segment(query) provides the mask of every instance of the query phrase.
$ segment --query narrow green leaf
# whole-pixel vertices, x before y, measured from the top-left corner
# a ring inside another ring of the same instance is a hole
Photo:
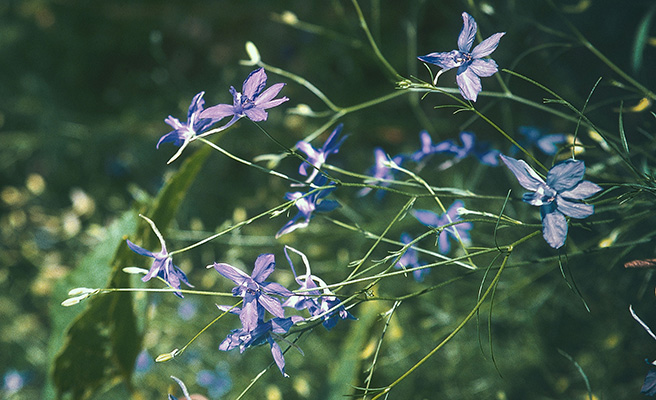
[[[622,145],[627,155],[629,154],[629,149],[628,144],[625,133],[623,122],[623,102],[620,103],[619,114],[619,132]]]
[[[642,65],[644,49],[649,35],[649,30],[653,17],[654,13],[656,10],[656,6],[653,6],[644,16],[638,25],[632,51],[631,64],[633,72],[638,73]]]
[[[52,382],[57,396],[70,395],[75,399],[89,399],[100,388],[120,378],[131,392],[131,380],[134,364],[141,346],[142,333],[139,329],[131,293],[113,293],[97,295],[87,300],[87,308],[78,315],[66,331],[64,342],[53,363]],[[124,243],[126,233],[137,231],[131,238],[147,248],[153,248],[159,245],[148,225],[137,216],[137,212],[126,213],[119,224],[121,231],[112,230],[112,235],[98,248],[91,253],[72,275],[72,280],[83,281],[73,286],[91,286],[89,282],[98,287],[130,287],[131,275],[122,272],[122,268],[142,262]],[[206,146],[196,151],[167,182],[151,205],[141,211],[155,222],[163,232],[174,217],[188,190],[212,150]],[[65,309],[60,307],[53,310],[55,317]]]

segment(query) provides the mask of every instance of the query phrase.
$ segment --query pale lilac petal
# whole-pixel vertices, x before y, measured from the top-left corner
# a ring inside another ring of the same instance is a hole
[[[458,40],[458,49],[462,52],[468,53],[470,50],[475,38],[477,30],[477,25],[473,17],[464,11],[462,14],[463,22],[463,27],[459,35]]]
[[[440,253],[444,254],[448,254],[450,250],[450,243],[448,239],[448,235],[446,230],[443,230],[440,234],[438,238],[438,246]]]
[[[252,100],[259,94],[266,85],[267,77],[263,67],[253,71],[252,71],[243,83],[242,92],[243,95]]]
[[[181,128],[186,127],[186,124],[181,123],[178,119],[170,115],[165,119],[165,123],[166,123],[176,130]]]
[[[498,67],[495,61],[491,59],[474,59],[468,67],[473,72],[480,77],[488,77],[494,75],[498,71]]]
[[[271,346],[271,350],[274,360],[280,371],[284,377],[289,377],[289,375],[285,373],[285,362],[284,358],[283,353],[280,347],[271,337],[272,336],[267,336],[267,340]]]
[[[462,67],[460,67],[456,76],[456,81],[459,87],[461,94],[465,99],[470,100],[475,102],[479,93],[482,91],[482,87],[480,79],[470,68],[465,67],[464,71]]]
[[[537,191],[540,187],[544,187],[545,183],[542,179],[525,161],[512,158],[501,154],[500,156],[499,156],[504,163],[513,173],[522,187],[531,191]]]
[[[274,298],[263,294],[258,297],[258,302],[268,311],[273,315],[280,318],[284,318],[284,311],[281,304],[279,300]]]
[[[439,215],[431,211],[427,210],[414,210],[412,213],[419,222],[427,226],[435,228],[439,227],[442,223],[442,220]]]
[[[225,104],[219,104],[214,106],[213,106],[206,109],[200,113],[200,118],[205,118],[212,119],[217,121],[224,118],[235,114],[235,109],[233,105]]]
[[[450,52],[436,52],[428,54],[424,56],[419,56],[418,58],[419,60],[430,64],[434,64],[440,67],[445,71],[456,67],[460,66],[460,63],[456,61],[456,57],[460,54],[458,50],[454,50]]]
[[[584,199],[593,195],[597,193],[603,189],[600,186],[592,182],[588,181],[582,181],[571,190],[563,191],[559,193],[562,197],[569,199],[579,200]]]
[[[502,32],[494,34],[483,41],[476,46],[471,53],[471,56],[476,59],[488,56],[496,49],[499,43],[501,37],[505,35],[505,32]]]
[[[214,263],[215,270],[223,276],[233,281],[238,286],[248,279],[251,279],[249,275],[238,269],[228,264],[224,263]]]
[[[259,313],[257,304],[258,304],[257,300],[254,296],[250,294],[246,294],[244,298],[243,306],[241,311],[239,315],[244,331],[250,332],[258,326],[258,317]]]
[[[263,104],[268,102],[272,100],[282,89],[285,85],[285,83],[278,83],[273,85],[260,94],[254,99],[254,103],[258,106],[262,106]],[[278,104],[288,100],[288,98],[284,97],[276,100],[280,102]]]
[[[269,253],[265,253],[258,256],[254,264],[254,269],[251,276],[256,282],[261,283],[274,271],[275,267],[275,258],[274,254]]]
[[[244,110],[244,114],[251,120],[255,122],[263,121],[267,120],[268,116],[268,113],[262,108],[250,108],[252,109],[248,109]]]
[[[557,210],[568,216],[579,219],[586,218],[594,213],[594,206],[588,204],[576,202],[572,202],[562,198],[559,194],[556,198]]]
[[[461,156],[464,157],[474,148],[476,140],[476,137],[474,133],[468,131],[464,131],[460,133],[460,139],[463,144],[462,150],[461,152]]]
[[[297,221],[300,217],[298,214],[295,218],[289,221],[279,230],[275,236],[276,239],[283,235],[293,232],[294,230],[307,227],[309,224],[309,219],[305,219],[304,221],[298,222]]]
[[[273,294],[288,297],[294,294],[289,290],[280,284],[273,282],[262,282],[261,286],[267,294]]]
[[[555,165],[548,173],[546,183],[555,190],[560,193],[561,192],[573,189],[583,178],[585,170],[584,161],[568,159]]]
[[[566,238],[568,229],[567,222],[564,215],[558,211],[552,211],[542,215],[543,231],[543,236],[546,242],[553,248],[559,248],[564,245]]]

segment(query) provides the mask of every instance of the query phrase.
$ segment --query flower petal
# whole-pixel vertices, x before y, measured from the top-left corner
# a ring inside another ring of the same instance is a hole
[[[436,52],[428,54],[424,56],[419,56],[418,59],[426,63],[437,65],[445,71],[459,66],[461,64],[456,61],[456,56],[460,54],[460,51],[454,50],[450,52]]]
[[[479,77],[475,74],[473,70],[467,67],[463,71],[461,66],[458,71],[458,73],[456,76],[456,81],[459,87],[461,95],[467,100],[476,101],[478,95],[482,90],[482,86]]]
[[[287,297],[293,295],[293,293],[282,285],[278,283],[272,282],[264,282],[260,284],[266,294],[273,294]]]
[[[268,116],[268,113],[262,108],[256,107],[244,110],[244,114],[252,121],[256,122],[263,121],[267,120]]]
[[[462,52],[469,53],[475,38],[477,30],[477,25],[473,17],[464,11],[462,14],[463,22],[463,27],[459,35],[458,40],[458,49]]]
[[[522,187],[531,191],[537,191],[540,187],[544,187],[545,183],[542,179],[525,161],[512,158],[501,154],[499,156],[504,163],[513,173]]]
[[[569,159],[555,165],[548,173],[546,183],[558,192],[568,191],[574,188],[583,178],[585,170],[584,161]]]
[[[251,275],[252,279],[259,283],[261,283],[274,271],[275,267],[275,258],[274,254],[269,253],[265,253],[258,256],[254,264],[254,269]]]
[[[260,68],[251,72],[243,83],[242,92],[243,95],[252,100],[259,94],[266,85],[267,77],[264,68]]]
[[[542,215],[543,232],[543,236],[546,242],[553,248],[559,248],[564,245],[566,238],[568,229],[567,222],[564,215],[560,212],[556,210]],[[545,208],[541,208],[542,211]]]
[[[205,118],[212,119],[217,121],[224,118],[235,114],[235,110],[233,105],[225,104],[219,104],[208,108],[204,110],[200,113],[200,118]]]
[[[594,213],[594,206],[589,204],[574,202],[569,201],[563,198],[559,195],[557,195],[556,200],[557,207],[559,211],[568,216],[579,219],[586,218]]]
[[[573,189],[560,192],[560,195],[564,198],[578,200],[584,199],[593,195],[597,193],[603,189],[596,184],[592,182],[588,181],[582,181],[577,185]]]
[[[270,296],[264,294],[258,295],[258,303],[260,304],[268,311],[273,315],[279,318],[284,318],[284,311],[281,304],[279,300]]]
[[[251,277],[242,271],[228,264],[224,263],[214,263],[213,265],[216,271],[223,276],[233,281],[238,286],[248,279],[251,279]]]
[[[472,58],[478,59],[487,56],[493,52],[497,47],[499,43],[501,37],[505,35],[505,32],[500,32],[492,35],[480,43],[475,47],[471,53]]]
[[[271,350],[274,360],[280,371],[284,377],[289,377],[289,375],[285,373],[285,362],[284,358],[283,353],[279,345],[272,339],[270,335],[268,335],[267,340],[271,346]]]
[[[429,227],[436,228],[443,224],[441,219],[439,215],[431,211],[427,210],[414,210],[412,213],[415,218],[421,223]]]
[[[126,240],[128,247],[134,252],[140,255],[155,258],[155,257],[154,253],[143,248],[133,243],[129,240]]]
[[[270,87],[260,94],[253,100],[256,105],[261,106],[265,103],[269,102],[275,98],[279,93],[285,85],[285,83],[276,83]],[[284,97],[276,100],[281,103],[288,100],[288,98]]]
[[[474,59],[470,64],[468,68],[480,77],[488,77],[494,75],[498,71],[498,67],[495,61],[491,59]]]

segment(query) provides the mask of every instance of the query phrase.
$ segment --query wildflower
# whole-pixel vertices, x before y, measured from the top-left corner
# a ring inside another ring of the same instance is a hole
[[[176,159],[182,152],[185,147],[201,133],[220,119],[217,119],[206,116],[201,116],[204,104],[203,96],[205,92],[202,91],[194,96],[188,110],[187,123],[182,123],[176,118],[170,115],[164,121],[174,129],[174,130],[162,136],[159,140],[156,146],[157,150],[162,143],[173,142],[174,145],[181,147],[178,151],[169,161],[169,163]]]
[[[329,212],[339,207],[339,203],[334,200],[325,200],[324,198],[334,191],[336,187],[331,187],[327,189],[315,189],[311,194],[307,195],[300,192],[286,193],[285,199],[295,201],[295,205],[298,209],[298,213],[279,230],[275,236],[277,238],[300,228],[304,228],[308,226],[314,212]],[[316,184],[320,186],[324,185],[326,181],[325,177],[321,176],[317,179]]]
[[[148,222],[159,240],[162,248],[160,252],[154,253],[143,248],[133,243],[129,240],[126,240],[127,244],[131,250],[138,254],[149,257],[154,258],[152,265],[148,273],[141,279],[145,283],[155,276],[159,277],[167,283],[171,287],[179,290],[183,281],[188,287],[194,287],[189,282],[184,272],[174,265],[172,259],[167,250],[163,237],[152,220],[142,215],[139,215]],[[175,295],[181,298],[184,296],[179,292],[174,292]]]
[[[435,144],[432,143],[432,139],[427,131],[423,130],[420,133],[421,149],[413,153],[410,157],[413,161],[418,162],[422,161],[426,157],[432,154],[437,153],[441,153],[450,150],[453,144],[451,141],[443,141],[439,143]]]
[[[482,90],[480,77],[490,77],[499,70],[495,60],[483,58],[492,53],[497,47],[501,38],[506,32],[496,33],[486,39],[471,50],[477,30],[477,25],[473,17],[467,13],[463,11],[463,28],[458,38],[458,49],[450,52],[437,52],[418,57],[421,61],[442,67],[441,73],[450,69],[458,67],[456,78],[461,94],[467,100],[476,101],[478,95]]]
[[[293,273],[296,281],[300,286],[299,290],[301,293],[290,296],[282,305],[286,307],[292,307],[298,310],[307,309],[311,316],[316,317],[321,317],[323,326],[329,331],[335,326],[339,319],[357,319],[345,309],[341,302],[327,286],[325,282],[319,277],[312,275],[308,259],[303,253],[289,246],[285,246],[284,251]],[[306,268],[305,275],[298,276],[296,272],[290,257],[288,251],[292,251],[298,254],[301,258]],[[323,287],[320,292],[318,284]]]
[[[243,307],[239,315],[244,329],[248,333],[257,327],[260,318],[261,308],[265,309],[275,316],[280,318],[284,318],[284,311],[280,302],[277,298],[270,296],[270,294],[287,297],[293,293],[278,283],[263,281],[275,270],[275,260],[273,254],[262,254],[256,259],[253,272],[251,276],[236,268],[226,263],[213,263],[215,270],[225,277],[233,281],[237,286],[232,289],[233,296],[243,297]]]
[[[460,132],[460,139],[463,144],[462,146],[458,146],[453,140],[446,140],[451,145],[444,151],[455,155],[455,161],[459,161],[471,155],[478,159],[481,164],[492,166],[497,166],[499,162],[498,159],[500,152],[492,148],[490,142],[481,141],[477,141],[475,134],[467,131]],[[445,169],[446,167],[440,168]]]
[[[285,84],[281,83],[275,84],[263,91],[264,87],[266,86],[267,76],[263,68],[252,71],[243,83],[242,92],[237,92],[235,88],[231,86],[230,91],[233,97],[233,104],[219,104],[208,108],[201,113],[201,118],[211,118],[216,120],[220,120],[228,116],[232,116],[232,119],[226,124],[224,128],[234,124],[236,121],[245,116],[254,122],[267,120],[268,114],[265,110],[279,105],[289,100],[287,97],[274,99],[282,89]]]
[[[518,141],[521,146],[527,150],[534,146],[540,149],[545,154],[551,156],[555,155],[557,153],[559,145],[564,144],[567,140],[568,135],[564,134],[544,134],[539,128],[528,126],[521,126],[519,129],[520,134],[524,135],[524,139]],[[511,156],[517,154],[519,149],[515,146],[513,146],[510,151]]]
[[[428,210],[416,210],[412,213],[419,222],[429,227],[436,228],[459,221],[458,209],[464,207],[464,203],[459,200],[454,202],[444,214],[440,215]],[[469,232],[473,227],[472,222],[464,222],[445,228],[439,233],[438,242],[438,247],[441,254],[447,254],[450,250],[450,245],[449,236],[450,236],[460,241],[466,246],[471,243]]]
[[[308,177],[306,182],[312,182],[329,155],[338,153],[339,149],[346,137],[347,136],[338,139],[344,124],[339,124],[334,130],[320,149],[316,149],[306,141],[299,141],[296,145],[296,147],[307,155],[307,162],[302,163],[299,168],[299,173],[304,176]],[[309,176],[308,173],[308,169],[313,169]],[[315,168],[310,168],[309,164],[313,166]]]
[[[161,137],[156,146],[158,149],[161,143],[173,142],[174,145],[179,146],[184,142],[192,139],[216,121],[215,119],[200,116],[203,110],[204,102],[203,95],[206,92],[202,91],[195,95],[188,109],[187,122],[183,123],[176,118],[170,115],[164,121],[171,126],[174,130]]]
[[[374,166],[369,170],[369,174],[372,175],[373,179],[369,180],[368,183],[385,187],[389,186],[394,179],[394,169],[389,165],[394,164],[399,165],[403,162],[404,158],[402,155],[397,155],[390,160],[389,156],[384,151],[382,148],[376,147],[374,150],[375,162]],[[358,196],[364,196],[371,192],[372,188],[366,187],[358,191]]]
[[[395,265],[395,268],[400,269],[414,268],[419,267],[426,264],[419,262],[418,253],[413,247],[409,247],[403,254]],[[418,269],[413,271],[412,270],[414,278],[417,282],[422,282],[424,278],[424,275],[428,273],[430,269]],[[403,244],[406,245],[412,242],[412,238],[409,234],[403,233],[400,239]]]
[[[532,205],[540,207],[543,227],[543,237],[552,248],[562,248],[566,239],[568,228],[566,216],[579,219],[586,218],[594,213],[594,206],[580,202],[602,190],[602,188],[594,183],[582,180],[585,172],[585,166],[583,161],[569,159],[557,164],[548,171],[546,182],[524,161],[501,155],[502,160],[518,180],[521,186],[530,191],[523,196],[523,200]]]
[[[290,376],[285,373],[285,362],[282,350],[276,341],[274,340],[273,335],[280,335],[288,332],[291,327],[296,323],[304,319],[298,316],[293,316],[288,318],[273,318],[265,322],[261,319],[257,320],[257,324],[251,329],[242,328],[233,330],[219,345],[219,350],[226,351],[239,347],[241,354],[246,348],[256,346],[268,342],[271,348],[272,355],[276,364],[284,377]],[[243,312],[243,310],[237,310],[237,312]]]

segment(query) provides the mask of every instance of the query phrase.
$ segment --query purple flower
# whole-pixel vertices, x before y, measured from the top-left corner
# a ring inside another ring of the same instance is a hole
[[[410,157],[413,161],[418,162],[422,161],[426,157],[433,154],[438,153],[442,153],[451,149],[453,145],[453,141],[443,141],[439,143],[435,144],[432,143],[432,139],[430,135],[427,131],[423,130],[420,133],[421,149],[413,153]]]
[[[148,273],[141,279],[145,283],[155,276],[157,276],[167,283],[171,287],[179,290],[183,281],[188,287],[194,287],[189,282],[184,272],[174,265],[172,259],[167,250],[163,237],[152,220],[142,215],[139,215],[148,222],[156,235],[160,241],[162,249],[159,253],[154,253],[139,246],[133,243],[129,240],[125,240],[131,250],[138,254],[149,257],[154,258],[152,265]],[[174,292],[175,295],[181,298],[184,296],[179,292]]]
[[[376,185],[386,187],[390,186],[392,181],[394,180],[394,169],[390,167],[390,162],[400,165],[404,159],[403,155],[398,155],[392,158],[391,161],[382,148],[376,147],[374,150],[375,162],[374,166],[368,171],[369,175],[372,175],[373,179],[367,182]],[[358,196],[364,196],[371,192],[373,188],[365,187],[358,192]]]
[[[336,187],[332,187],[327,189],[311,189],[315,191],[307,196],[300,192],[286,193],[285,199],[295,201],[295,205],[298,209],[298,213],[279,230],[275,236],[277,238],[300,228],[304,228],[308,226],[314,212],[329,212],[339,207],[339,203],[334,200],[325,200],[324,198],[334,191]],[[324,185],[326,181],[325,177],[319,175],[316,184],[320,186]]]
[[[464,207],[464,203],[459,200],[454,202],[444,214],[440,215],[428,210],[414,210],[413,214],[418,221],[424,225],[436,229],[440,227],[460,220],[457,209]],[[441,254],[447,254],[450,250],[450,245],[449,236],[460,241],[466,246],[471,243],[469,232],[473,227],[472,222],[464,222],[446,228],[440,232],[438,239],[438,246]]]
[[[299,173],[304,176],[308,177],[306,182],[312,182],[317,175],[320,169],[330,154],[337,154],[341,145],[346,138],[346,135],[340,139],[338,139],[344,124],[339,124],[334,130],[320,149],[316,149],[306,141],[299,141],[296,145],[296,147],[307,155],[307,162],[302,163],[299,168]],[[309,176],[308,175],[308,169],[312,169]],[[310,163],[315,168],[309,168]]]
[[[226,337],[219,346],[219,350],[226,351],[239,347],[241,354],[246,348],[259,345],[268,342],[275,362],[284,377],[288,377],[284,370],[285,362],[282,350],[272,337],[272,334],[280,335],[288,332],[292,325],[304,319],[298,316],[294,316],[289,318],[273,318],[266,322],[261,319],[257,321],[257,325],[251,330],[243,328],[232,330],[230,334]]]
[[[180,146],[194,138],[218,120],[211,118],[199,116],[203,111],[204,100],[202,98],[205,92],[203,91],[195,95],[188,109],[187,122],[183,123],[176,118],[170,115],[164,121],[174,129],[174,130],[161,137],[156,146],[158,149],[161,143],[172,142],[175,146]]]
[[[458,67],[456,79],[462,96],[467,100],[476,101],[478,95],[482,90],[480,77],[490,77],[499,70],[495,60],[483,58],[492,53],[497,47],[501,38],[506,32],[496,33],[486,39],[471,50],[477,30],[477,25],[473,17],[467,13],[463,11],[463,28],[458,38],[458,49],[450,52],[437,52],[418,57],[418,59],[424,62],[437,65],[442,68],[442,72]]]
[[[594,206],[580,202],[602,190],[602,188],[594,183],[582,180],[585,172],[584,161],[568,159],[555,165],[548,173],[546,182],[524,161],[501,155],[502,160],[515,176],[521,185],[530,192],[524,194],[523,200],[531,205],[540,206],[543,228],[543,237],[552,248],[562,248],[566,239],[568,228],[566,216],[579,219],[588,217],[594,213]]]
[[[450,147],[444,151],[455,155],[455,160],[459,161],[469,156],[475,156],[483,165],[496,166],[499,164],[498,157],[500,153],[499,151],[492,148],[489,142],[481,141],[477,141],[475,134],[467,131],[460,132],[460,139],[463,145],[459,147],[452,139],[441,143],[450,143]],[[446,167],[440,168],[445,169]]]
[[[420,267],[426,263],[419,262],[418,253],[413,247],[409,247],[404,253],[396,264],[394,268],[400,269],[404,269]],[[425,276],[429,271],[429,269],[419,269],[412,271],[414,278],[417,282],[422,282]],[[400,239],[403,244],[406,245],[412,242],[412,238],[408,233],[403,233]]]
[[[547,155],[552,156],[556,154],[560,145],[567,141],[567,134],[545,134],[539,129],[535,127],[525,126],[521,126],[519,129],[520,134],[524,135],[524,139],[518,141],[523,148],[527,150],[534,146],[538,147],[541,151]],[[519,149],[515,146],[513,146],[510,151],[511,156],[517,154]]]
[[[244,329],[247,333],[253,330],[258,326],[258,321],[263,313],[262,309],[265,309],[278,318],[284,318],[284,311],[280,302],[277,298],[269,295],[275,295],[287,297],[292,295],[292,292],[276,282],[265,282],[265,279],[275,270],[275,260],[273,254],[262,254],[256,259],[253,272],[251,276],[236,268],[228,264],[222,263],[214,263],[215,270],[225,277],[233,281],[237,286],[232,289],[233,296],[243,297],[243,306],[239,315]]]
[[[323,325],[327,330],[331,330],[335,326],[339,319],[357,319],[345,309],[341,302],[327,286],[325,282],[319,277],[312,275],[308,259],[303,253],[289,246],[285,246],[284,251],[293,273],[296,281],[300,285],[299,289],[300,293],[290,296],[282,305],[286,307],[292,307],[298,310],[307,309],[311,316],[316,317],[321,317],[323,320]],[[298,276],[296,272],[290,257],[288,251],[292,251],[298,254],[301,258],[306,268],[305,275]],[[323,287],[320,292],[316,283]]]
[[[244,116],[255,122],[260,121],[265,121],[268,116],[266,110],[279,105],[289,100],[287,97],[274,99],[282,89],[285,83],[277,83],[265,90],[267,76],[263,68],[252,71],[243,83],[242,92],[237,92],[235,88],[231,86],[230,91],[233,97],[233,104],[219,104],[208,108],[201,113],[201,118],[211,118],[215,120],[219,120],[232,115],[232,119],[224,127],[228,127]]]

